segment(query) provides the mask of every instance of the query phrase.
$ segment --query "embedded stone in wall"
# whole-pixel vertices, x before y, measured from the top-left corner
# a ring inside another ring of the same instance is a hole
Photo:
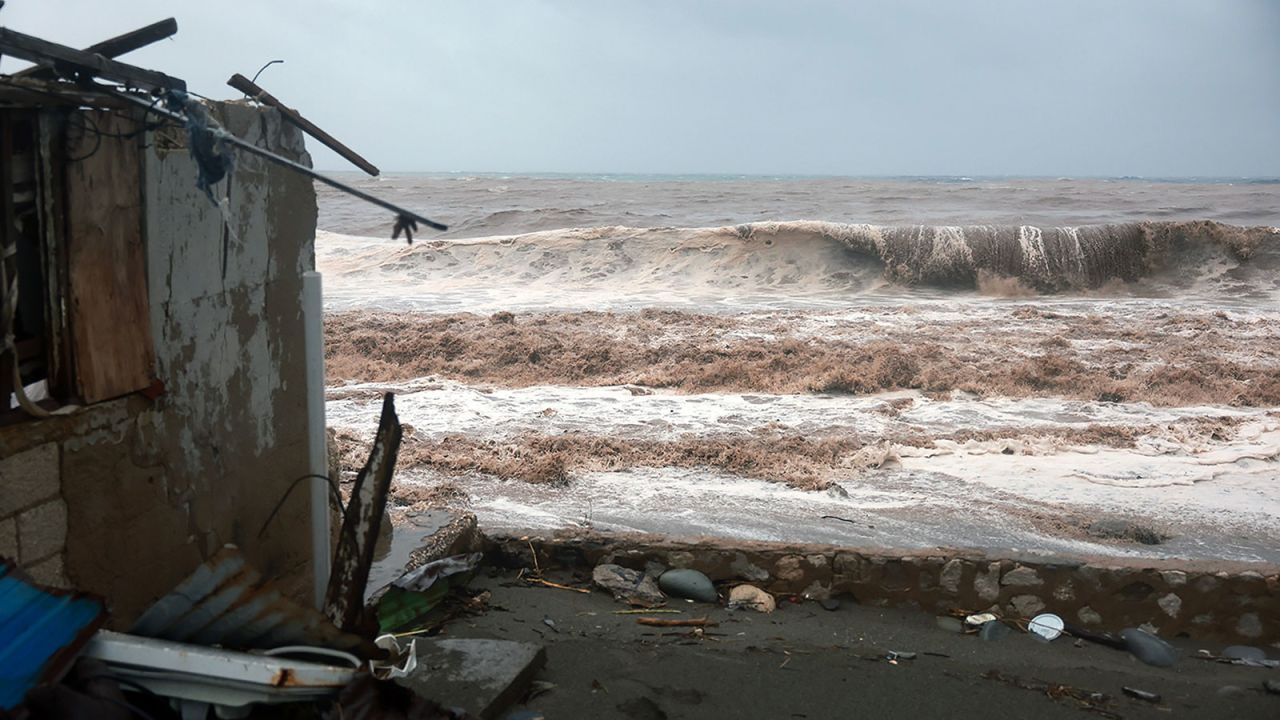
[[[1259,616],[1255,613],[1250,612],[1243,615],[1238,619],[1235,629],[1238,634],[1244,637],[1251,638],[1257,638],[1262,636],[1263,632],[1263,627]]]
[[[61,490],[58,445],[54,443],[47,443],[0,460],[0,487],[3,491],[0,495],[0,516],[6,516],[44,500],[57,496]]]
[[[1024,566],[1019,566],[1005,574],[1001,580],[1002,585],[1018,587],[1032,587],[1041,585],[1044,583],[1034,569]]]
[[[1182,601],[1180,597],[1173,593],[1169,593],[1160,598],[1156,604],[1168,615],[1172,618],[1176,618],[1180,612]]]
[[[752,582],[764,582],[769,580],[770,576],[768,571],[752,563],[742,552],[735,553],[729,569],[739,578]]]
[[[1221,586],[1221,581],[1217,578],[1211,575],[1205,575],[1197,579],[1194,585],[1196,590],[1202,594],[1208,594],[1217,590]]]
[[[957,595],[964,570],[964,562],[958,558],[953,558],[945,563],[939,577],[939,584],[945,592],[951,595]]]
[[[1053,594],[1054,599],[1063,602],[1069,602],[1075,599],[1075,594],[1072,582],[1068,581],[1054,589]]]
[[[1010,604],[1012,608],[1019,616],[1026,617],[1031,617],[1043,611],[1047,605],[1038,596],[1026,594],[1014,596],[1010,600]]]
[[[67,508],[65,503],[60,497],[22,513],[17,517],[20,548],[20,561],[24,564],[43,559],[55,553],[60,553],[65,547],[67,535]]]
[[[989,563],[985,571],[975,576],[973,583],[974,589],[980,599],[985,602],[992,602],[998,599],[1000,594],[999,582],[1001,569],[999,563]]]
[[[693,566],[695,559],[692,553],[685,551],[672,551],[667,554],[667,563],[670,567],[680,569],[686,569]]]
[[[793,583],[802,581],[805,575],[803,567],[804,559],[798,555],[788,555],[779,559],[775,566],[775,576],[778,581],[784,583]]]
[[[1084,606],[1077,611],[1077,618],[1083,623],[1087,625],[1096,625],[1101,624],[1102,618],[1100,614],[1088,606]]]
[[[1187,581],[1187,575],[1184,571],[1170,570],[1160,572],[1161,577],[1168,586],[1172,588],[1179,587],[1185,585]]]

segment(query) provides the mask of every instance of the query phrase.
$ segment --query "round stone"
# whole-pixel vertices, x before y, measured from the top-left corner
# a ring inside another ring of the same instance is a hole
[[[661,590],[668,595],[675,597],[694,600],[700,602],[717,603],[719,598],[714,586],[706,575],[696,570],[688,569],[672,569],[662,574],[658,583]]]

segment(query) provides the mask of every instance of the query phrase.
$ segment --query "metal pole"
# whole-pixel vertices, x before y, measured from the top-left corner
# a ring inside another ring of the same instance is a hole
[[[328,477],[328,460],[325,409],[322,284],[321,274],[314,271],[303,272],[303,307],[306,377],[309,471],[312,475],[310,501],[315,604],[322,609],[329,580],[331,561],[329,486],[324,478]]]
[[[224,130],[220,130],[221,135],[229,142],[241,149],[293,170],[332,187],[395,213],[399,217],[411,219],[439,231],[447,230],[448,226],[434,221],[389,202],[321,174],[312,169],[247,142]],[[153,113],[185,125],[186,119],[183,115],[157,106],[133,95],[115,90],[111,88],[98,87],[99,90],[143,108]]]

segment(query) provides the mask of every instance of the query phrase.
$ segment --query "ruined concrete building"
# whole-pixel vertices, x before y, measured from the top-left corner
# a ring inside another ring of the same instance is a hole
[[[113,98],[77,92],[63,85],[0,86],[0,188],[4,233],[2,328],[6,341],[0,364],[0,556],[12,556],[39,581],[92,592],[109,599],[114,625],[123,626],[226,543],[238,544],[256,566],[305,597],[311,581],[307,493],[293,493],[264,532],[264,522],[294,480],[308,473],[307,389],[302,304],[303,273],[314,268],[315,194],[310,178],[244,153],[226,182],[218,186],[219,206],[197,187],[197,170],[184,129]],[[301,133],[271,109],[221,102],[208,107],[231,133],[286,157],[309,164]]]

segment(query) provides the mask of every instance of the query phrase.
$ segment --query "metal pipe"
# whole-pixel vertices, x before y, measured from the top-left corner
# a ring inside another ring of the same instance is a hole
[[[330,488],[325,478],[329,476],[325,408],[323,332],[322,278],[320,272],[308,271],[303,274],[303,291],[302,296],[306,374],[309,472],[312,476],[310,497],[315,604],[318,609],[323,607],[330,573],[331,557],[329,496]]]
[[[236,147],[280,165],[284,166],[341,191],[393,212],[400,218],[407,218],[440,231],[446,231],[448,226],[429,219],[418,214],[323,175],[310,168],[254,145],[222,130],[222,136]],[[102,91],[143,108],[152,113],[185,125],[187,120],[184,115],[160,107],[156,104],[130,94],[106,87],[97,87]]]

